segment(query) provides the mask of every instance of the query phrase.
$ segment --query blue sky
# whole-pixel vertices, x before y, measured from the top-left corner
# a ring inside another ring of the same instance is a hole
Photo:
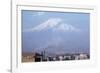
[[[80,52],[85,53],[89,53],[90,45],[90,37],[89,33],[90,31],[90,15],[89,13],[85,13],[65,12],[52,12],[40,11],[26,10],[22,10],[22,50],[25,51],[37,51],[39,52],[45,49],[46,49],[47,52],[52,53],[75,53]]]

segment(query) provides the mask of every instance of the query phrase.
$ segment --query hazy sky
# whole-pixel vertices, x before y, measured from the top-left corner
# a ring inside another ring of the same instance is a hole
[[[63,52],[70,53],[81,52],[85,53],[89,52],[90,45],[89,38],[90,40],[89,35],[90,29],[90,14],[88,13],[79,13],[65,12],[67,13],[61,12],[54,12],[38,11],[26,10],[22,10],[22,50],[25,51],[41,51],[45,49],[47,52],[52,53],[65,53]]]

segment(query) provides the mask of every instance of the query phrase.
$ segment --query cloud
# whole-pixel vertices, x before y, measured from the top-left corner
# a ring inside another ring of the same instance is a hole
[[[41,16],[47,13],[45,12],[33,12],[32,15],[35,16]]]
[[[44,15],[46,13],[44,12],[37,12],[37,15],[41,16],[39,15]]]
[[[37,32],[46,30],[50,29],[54,31],[64,31],[62,32],[69,31],[79,31],[79,29],[75,27],[70,24],[67,24],[63,22],[63,19],[59,18],[49,18],[49,19],[38,25],[32,28],[27,30],[27,32],[30,32],[39,31]]]

